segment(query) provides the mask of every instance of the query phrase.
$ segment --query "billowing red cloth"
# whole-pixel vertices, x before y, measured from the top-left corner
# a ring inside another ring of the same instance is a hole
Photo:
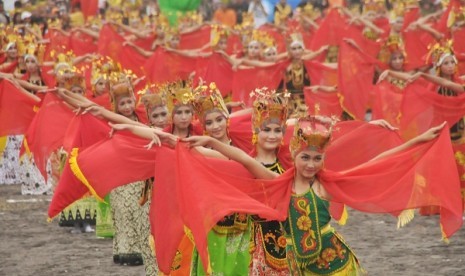
[[[465,41],[465,27],[461,27],[453,32],[452,36],[454,43],[453,48],[454,46],[454,52],[457,57],[458,63],[459,61],[458,68],[458,72],[461,76],[465,74],[465,43],[462,42]]]
[[[420,18],[421,15],[419,7],[415,7],[407,10],[404,14],[404,22],[402,28],[402,32],[406,30],[405,29],[409,27],[409,25],[415,21]]]
[[[150,35],[149,37],[143,38],[137,38],[133,43],[138,46],[146,50],[153,50],[151,49],[153,41],[156,39],[156,35]]]
[[[403,98],[404,91],[388,82],[389,81],[384,81],[374,86],[374,96],[372,108],[372,119],[383,119],[387,121],[392,125],[399,128],[399,122],[400,110]]]
[[[205,45],[210,43],[211,35],[211,26],[207,25],[208,26],[204,26],[199,29],[195,31],[183,34],[181,34],[180,44],[179,45],[179,49],[197,49],[202,47]]]
[[[81,56],[87,54],[96,53],[98,49],[97,45],[94,41],[94,38],[87,34],[83,33],[79,31],[72,31],[69,40],[69,44],[70,48],[74,53],[77,56]]]
[[[63,145],[63,140],[69,124],[74,115],[71,109],[54,94],[48,93],[44,99],[43,103],[30,125],[25,135],[26,140],[30,150],[33,154],[37,167],[44,177],[47,178],[46,167],[47,160],[51,153]]]
[[[57,55],[61,53],[66,53],[70,48],[70,37],[55,29],[49,29],[47,33],[44,37],[44,39],[49,39],[50,41],[46,46],[44,57],[44,61],[56,61]]]
[[[176,151],[165,148],[160,148],[155,167],[155,178],[150,215],[152,224],[152,233],[155,239],[157,260],[161,271],[169,273],[171,265],[181,238],[184,233],[184,225],[192,231],[196,247],[206,269],[208,261],[207,240],[207,232],[225,215],[236,212],[256,214],[265,219],[282,221],[286,218],[289,200],[281,200],[290,197],[290,181],[293,176],[293,169],[282,175],[276,180],[254,180],[243,166],[232,161],[205,158],[196,154],[191,154],[184,144],[178,144]],[[216,170],[217,167],[229,169],[223,171]],[[209,178],[208,182],[202,179]]]
[[[428,63],[426,59],[428,52],[428,46],[435,41],[434,37],[428,33],[422,30],[417,29],[415,30],[410,30],[403,32],[403,37],[405,45],[406,57],[406,64],[405,69],[410,70],[424,66]]]
[[[338,84],[338,72],[337,68],[331,68],[321,63],[313,61],[305,61],[304,64],[306,68],[309,77],[311,81],[312,85],[334,86]]]
[[[0,136],[24,134],[31,123],[36,113],[34,110],[41,102],[19,91],[19,89],[8,80],[2,79],[0,82]]]
[[[462,215],[463,211],[460,193],[460,185],[447,126],[441,132],[439,138],[430,142],[420,144],[403,151],[380,160],[370,162],[350,170],[340,172],[322,171],[319,176],[328,193],[332,195],[334,201],[343,203],[358,210],[373,213],[389,213],[397,215],[402,211],[408,209],[414,209],[425,206],[440,206],[440,222],[442,227],[443,237],[448,238],[460,228],[463,222]]]
[[[195,71],[196,62],[196,58],[182,56],[173,52],[168,51],[162,47],[158,47],[155,51],[153,55],[145,62],[144,67],[148,81],[155,84],[175,81],[182,80],[186,80],[193,71]]]
[[[245,152],[250,152],[256,147],[252,143],[252,112],[245,114],[241,115],[230,118],[228,132],[229,137],[232,141],[232,144],[236,147],[241,149]]]
[[[333,116],[340,117],[343,111],[340,103],[340,99],[337,93],[331,93],[320,91],[313,92],[308,88],[304,88],[304,92],[305,102],[309,109],[308,110],[309,114],[314,115],[318,115]],[[318,110],[315,109],[318,108]]]
[[[147,58],[143,56],[139,53],[132,47],[128,45],[122,47],[121,51],[121,55],[119,56],[118,60],[121,64],[123,68],[130,70],[139,77],[145,76],[144,75],[143,66],[147,59]]]
[[[108,137],[110,129],[107,123],[89,114],[84,114],[86,115],[75,116],[71,121],[65,136],[64,143],[63,142],[65,150],[72,156],[72,149],[75,148],[82,150]],[[88,188],[75,176],[70,167],[69,162],[66,162],[58,183],[54,191],[53,197],[48,210],[48,217],[52,218],[59,214],[64,209],[71,204],[85,195],[89,192]]]
[[[144,147],[150,142],[146,139],[138,138],[127,132],[122,131],[117,133],[112,137],[101,141],[79,152],[77,159],[77,163],[82,173],[89,183],[95,190],[98,196],[103,197],[113,189],[122,185],[138,181],[147,179],[153,176],[153,168],[155,164],[155,157],[158,147],[153,147],[148,150]]]
[[[1,70],[0,71],[0,72],[7,73],[13,73],[16,68],[18,65],[18,61],[15,61],[10,64],[10,65],[6,67]]]
[[[266,87],[270,89],[276,89],[281,81],[283,77],[285,68],[288,64],[288,61],[284,61],[271,66],[246,69],[239,69],[233,72],[232,93],[232,101],[242,101],[248,106],[252,105],[253,100],[250,96],[250,92],[258,88]]]
[[[366,37],[363,35],[363,31],[364,27],[359,25],[350,24],[346,24],[344,31],[344,38],[349,38],[353,39],[356,43],[362,50],[365,54],[371,57],[376,58],[380,50],[381,46],[381,44],[377,41],[381,41],[381,39],[376,41],[371,40]],[[339,59],[341,58],[339,55]],[[345,43],[340,43],[343,44]]]
[[[401,108],[400,130],[401,130],[403,138],[408,139],[413,137],[425,131],[431,127],[440,124],[445,121],[451,126],[458,122],[458,120],[465,115],[465,94],[461,94],[456,97],[447,97],[437,93],[437,88],[435,89],[425,85],[426,81],[418,80],[408,85],[405,89],[404,98]]]
[[[87,98],[91,99],[90,100],[99,105],[102,106],[108,110],[112,110],[111,101],[110,95],[107,93],[104,94],[96,97],[91,96]]]
[[[225,96],[232,91],[232,80],[231,76],[233,75],[232,66],[222,55],[217,53],[213,53],[211,57],[208,59],[208,63],[203,74],[198,75],[207,83],[215,82],[222,95]]]
[[[87,18],[91,16],[97,16],[98,14],[98,0],[87,0],[83,1],[80,1],[81,6],[81,10],[85,17]]]
[[[343,97],[341,101],[341,104],[344,110],[357,120],[364,120],[365,113],[370,104],[370,94],[373,89],[374,65],[366,55],[347,43],[341,43],[339,51],[338,68],[339,68],[338,87]]]
[[[241,36],[236,34],[232,34],[228,36],[227,44],[228,44],[226,52],[227,54],[231,55],[239,53],[243,50],[243,44],[242,46]]]
[[[110,24],[104,24],[100,31],[98,43],[97,42],[98,48],[98,53],[103,56],[107,56],[114,60],[119,62],[120,58],[122,55],[122,48],[123,48],[122,44],[125,40],[122,36],[118,34]]]
[[[331,9],[329,12],[321,22],[318,29],[317,29],[312,37],[314,37],[310,45],[310,49],[314,51],[325,45],[339,45],[341,41],[345,36],[345,27],[347,23],[346,17],[337,9]]]

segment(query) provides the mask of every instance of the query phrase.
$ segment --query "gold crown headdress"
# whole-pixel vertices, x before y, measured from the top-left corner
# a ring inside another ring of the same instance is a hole
[[[184,85],[182,81],[180,81],[171,83],[166,86],[166,101],[168,109],[170,114],[173,114],[173,111],[177,105],[191,105],[193,100],[193,92],[191,88],[190,88],[188,84]]]
[[[385,11],[386,10],[385,1],[383,0],[364,0],[363,2],[364,4],[363,9],[363,13],[366,13],[372,11],[377,13],[381,11]]]
[[[401,52],[405,58],[406,56],[406,52],[405,52],[403,43],[401,37],[398,35],[390,35],[382,47],[378,55],[378,59],[382,62],[386,64],[390,63],[391,55],[396,52]]]
[[[274,43],[274,39],[267,33],[263,31],[254,29],[252,32],[247,38],[246,36],[246,45],[248,45],[255,41],[256,42],[260,43],[262,47],[272,46],[276,43]]]
[[[200,85],[194,89],[193,97],[194,96],[193,104],[194,110],[200,122],[204,125],[205,117],[208,111],[218,111],[222,113],[226,118],[229,117],[229,113],[222,96],[214,81],[208,85]]]
[[[294,44],[298,44],[297,43],[303,47],[304,48],[303,38],[301,33],[297,32],[293,32],[295,33],[291,33],[288,37],[287,42],[288,49],[289,48]]]
[[[228,29],[221,27],[223,26],[217,25],[213,25],[211,29],[211,37],[210,42],[211,40],[211,46],[213,47],[217,45],[221,38],[228,38],[229,34],[229,33]]]
[[[439,68],[442,63],[446,57],[451,56],[452,56],[455,62],[457,63],[457,61],[454,55],[453,46],[452,48],[453,42],[452,40],[449,40],[442,43],[438,43],[429,46],[430,51],[429,52],[427,56],[427,61],[431,63],[432,63],[435,68]]]
[[[71,91],[73,87],[80,87],[83,91],[84,94],[86,87],[85,79],[84,76],[78,73],[74,73],[72,76],[66,79],[64,87],[66,88],[66,89]]]
[[[109,57],[101,57],[101,58],[94,60],[92,63],[91,84],[94,85],[98,82],[101,78],[108,79],[111,74],[118,73],[122,72],[122,68],[120,64],[116,62]]]
[[[334,125],[336,124],[337,120],[333,118],[318,116],[307,116],[305,117],[299,118],[294,126],[294,132],[293,136],[290,141],[289,149],[293,157],[295,157],[297,153],[304,149],[309,148],[313,150],[321,152],[324,151],[330,140]]]
[[[309,18],[313,20],[319,17],[320,16],[320,12],[316,9],[315,9],[313,5],[309,3],[308,2],[305,6],[297,8],[300,13],[300,16]]]
[[[130,82],[130,77],[128,76],[124,73],[112,73],[109,77],[110,88],[110,92],[112,108],[115,112],[118,99],[122,97],[128,97],[136,99],[135,98],[135,97],[131,81]]]
[[[16,48],[19,56],[23,55],[25,51],[25,47],[24,42],[20,35],[18,33],[14,32],[9,34],[6,37],[6,41],[4,50],[7,51],[14,45],[16,45]]]
[[[54,67],[54,71],[56,75],[61,75],[69,71],[69,72],[73,72],[77,71],[73,64],[74,54],[72,51],[69,51],[65,53],[59,53],[56,57],[55,65]],[[55,54],[53,51],[51,54],[53,57]]]
[[[284,125],[287,119],[288,111],[288,102],[289,94],[276,93],[276,91],[264,87],[260,89],[256,89],[250,93],[250,97],[254,99],[253,105],[252,124],[253,135],[252,142],[255,144],[257,140],[257,135],[262,127],[263,123],[271,121],[279,124]]]
[[[102,29],[101,28],[103,24],[101,15],[97,15],[99,16],[89,16],[87,19],[87,23],[90,27],[94,27],[100,29]]]
[[[62,27],[62,22],[60,18],[52,18],[47,20],[47,24],[48,28],[52,28],[61,29]]]
[[[140,97],[140,101],[144,106],[150,122],[151,113],[157,108],[162,107],[167,107],[166,96],[166,85],[145,85],[147,86],[137,93],[143,96]]]

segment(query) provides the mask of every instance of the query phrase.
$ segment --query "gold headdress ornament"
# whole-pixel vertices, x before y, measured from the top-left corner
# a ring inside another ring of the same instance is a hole
[[[39,64],[41,64],[43,61],[45,53],[45,46],[44,44],[40,44],[38,45],[34,43],[30,43],[32,44],[27,45],[25,55],[25,59],[29,57],[32,57],[36,59]]]
[[[210,42],[211,40],[211,46],[216,46],[222,37],[223,38],[228,38],[229,34],[229,33],[228,29],[221,27],[223,26],[217,25],[213,25],[211,29],[211,37]]]
[[[290,141],[289,149],[293,157],[295,157],[297,153],[304,149],[309,148],[316,151],[323,152],[326,147],[330,141],[333,128],[337,121],[335,118],[324,117],[320,116],[307,116],[305,117],[299,118],[294,127],[294,132],[293,136]]]
[[[249,35],[246,41],[246,45],[248,45],[252,42],[254,41],[259,42],[262,46],[263,47],[270,47],[274,45],[274,39],[267,33],[263,31],[257,30],[256,29],[252,31],[251,35]]]
[[[135,21],[140,22],[141,20],[141,18],[139,10],[131,10],[127,12],[126,13],[126,17],[128,18],[129,22],[131,22]]]
[[[115,112],[118,99],[122,97],[130,97],[135,99],[134,91],[130,80],[130,76],[128,76],[124,73],[112,73],[109,77],[110,88],[110,92],[112,108]]]
[[[155,21],[156,26],[162,26],[164,29],[170,26],[170,24],[168,18],[168,17],[163,14],[159,13],[155,20]]]
[[[236,26],[240,29],[246,29],[254,26],[254,17],[252,13],[245,12],[241,15],[243,16],[242,24],[240,26]]]
[[[67,71],[73,72],[77,71],[73,64],[74,54],[72,51],[69,51],[65,53],[59,53],[56,57],[55,65],[54,67],[54,71],[56,75],[64,74]],[[51,56],[53,56],[56,54],[52,51]]]
[[[150,116],[151,111],[155,108],[167,105],[166,100],[166,90],[167,86],[165,85],[147,85],[145,88],[138,92],[138,94],[141,94],[140,103],[141,101],[144,105],[146,109],[147,114]]]
[[[194,96],[193,105],[195,113],[202,124],[205,125],[204,123],[207,112],[212,111],[218,111],[222,113],[227,118],[229,117],[229,113],[222,96],[214,81],[208,85],[201,85],[194,89],[193,96]]]
[[[451,27],[457,23],[464,23],[465,21],[465,6],[464,8],[463,6],[458,8],[450,10],[449,16],[447,22],[447,27]]]
[[[182,81],[180,81],[171,83],[166,86],[166,100],[169,113],[173,115],[173,111],[177,105],[191,105],[193,100],[193,92],[189,85],[184,85]]]
[[[290,48],[292,45],[297,43],[302,46],[303,49],[304,47],[303,38],[301,33],[296,32],[289,34],[287,41],[288,48]]]
[[[24,41],[23,40],[19,34],[15,33],[11,33],[6,36],[6,43],[4,49],[4,51],[6,51],[10,49],[13,45],[16,45],[16,48],[19,56],[24,55],[25,49]]]
[[[312,19],[312,20],[316,19],[320,16],[320,12],[316,9],[314,8],[312,4],[308,3],[305,6],[296,8],[300,11],[300,16],[306,17]]]
[[[419,1],[420,0],[401,0],[403,1],[397,0],[399,1],[390,1],[393,6],[393,8],[390,13],[391,21],[395,21],[398,17],[403,17],[406,11],[410,8],[414,7],[418,7]]]
[[[386,11],[385,0],[364,0],[363,2],[364,4],[363,9],[363,13],[366,13],[371,11],[377,13],[381,11]]]
[[[123,15],[120,11],[113,9],[108,9],[106,12],[105,18],[111,21],[114,21],[118,23],[122,23],[123,19]]]
[[[451,56],[452,56],[455,62],[457,63],[457,61],[454,55],[453,46],[452,48],[453,42],[452,40],[449,40],[442,43],[437,43],[431,46],[430,44],[429,48],[430,50],[427,56],[427,60],[430,64],[431,62],[435,68],[439,69],[439,68],[446,57]]]
[[[400,36],[398,35],[390,35],[382,47],[378,55],[378,59],[382,62],[386,64],[390,63],[391,55],[396,52],[401,52],[405,58],[406,56],[406,52],[405,52],[403,43]]]
[[[253,105],[252,124],[252,128],[253,134],[252,143],[256,143],[257,139],[257,135],[265,122],[273,122],[282,125],[284,125],[287,119],[288,111],[288,102],[289,94],[276,93],[276,91],[264,87],[260,89],[256,89],[250,93],[250,97],[254,99]]]
[[[119,73],[123,71],[121,65],[113,60],[109,57],[102,57],[98,59],[97,59],[92,62],[92,67],[91,84],[94,85],[98,82],[98,80],[102,78],[107,79],[109,79],[110,74]]]
[[[101,28],[103,24],[101,15],[97,15],[99,16],[89,16],[87,19],[87,24],[92,27],[97,27],[95,28],[101,29]]]
[[[47,24],[48,28],[52,28],[61,29],[62,27],[62,22],[60,18],[52,18],[47,20]]]
[[[68,90],[70,90],[71,91],[73,87],[78,87],[82,88],[84,94],[86,87],[86,85],[84,76],[78,73],[75,73],[70,77],[66,79],[64,87]]]

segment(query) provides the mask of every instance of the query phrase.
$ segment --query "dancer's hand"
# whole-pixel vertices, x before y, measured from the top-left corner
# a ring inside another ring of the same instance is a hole
[[[418,143],[427,142],[436,138],[439,136],[440,132],[444,127],[447,123],[448,122],[443,122],[443,123],[437,126],[431,128],[422,134],[412,139],[415,143]]]
[[[378,119],[380,120],[374,120],[369,122],[369,124],[377,125],[390,130],[397,130],[399,129],[395,127],[390,124],[390,123],[383,119]]]
[[[189,147],[193,147],[208,146],[212,138],[208,136],[192,136],[190,137],[181,139],[181,141],[189,143]]]

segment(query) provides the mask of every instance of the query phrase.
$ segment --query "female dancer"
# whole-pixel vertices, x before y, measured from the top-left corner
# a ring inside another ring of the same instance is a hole
[[[290,149],[294,162],[295,174],[291,181],[292,189],[291,200],[289,204],[289,214],[287,220],[283,222],[283,226],[287,240],[286,245],[286,250],[290,273],[294,275],[357,275],[365,273],[354,254],[341,238],[329,224],[330,217],[328,200],[331,200],[331,195],[326,191],[318,172],[323,168],[325,147],[329,141],[334,121],[315,117],[300,118],[294,128],[294,134],[291,140]],[[191,137],[183,140],[194,146],[206,146],[214,149],[231,159],[241,163],[257,178],[271,179],[277,177],[278,174],[267,169],[259,162],[243,152],[209,137]],[[416,144],[431,140],[438,136],[438,131],[443,128],[444,124],[434,128],[398,147],[379,155],[374,159],[378,159],[410,147]]]

